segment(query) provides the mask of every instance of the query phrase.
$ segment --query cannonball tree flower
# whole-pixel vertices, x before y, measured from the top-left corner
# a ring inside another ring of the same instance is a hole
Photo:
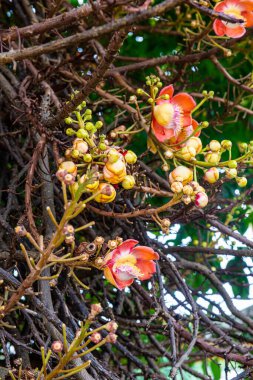
[[[104,261],[104,275],[108,281],[120,290],[122,290],[126,287],[131,285],[135,278],[142,280],[146,280],[152,277],[156,270],[155,262],[152,260],[159,260],[159,255],[152,248],[144,246],[137,246],[138,241],[131,239],[125,241],[112,251],[105,256]]]
[[[116,192],[115,188],[111,185],[103,182],[99,184],[98,188],[94,191],[95,193],[99,191],[101,192],[95,196],[94,200],[99,203],[108,203],[112,202],[115,198],[116,196]]]
[[[112,184],[117,184],[123,181],[126,176],[126,165],[123,154],[118,153],[116,149],[111,149],[108,154],[107,161],[104,167],[103,172],[104,179],[111,183]]]
[[[243,36],[246,32],[245,28],[253,26],[253,0],[227,0],[219,2],[215,7],[214,10],[225,14],[235,18],[239,20],[243,20],[243,23],[233,23],[222,20],[216,19],[214,22],[213,27],[216,35],[221,36],[225,35],[232,38],[239,38]]]
[[[198,125],[196,121],[192,119],[191,113],[196,105],[195,100],[188,93],[179,93],[173,97],[174,89],[173,85],[169,85],[161,90],[159,94],[159,98],[157,101],[153,111],[151,128],[158,141],[162,142],[172,139],[176,141],[180,138],[182,140],[191,134]]]

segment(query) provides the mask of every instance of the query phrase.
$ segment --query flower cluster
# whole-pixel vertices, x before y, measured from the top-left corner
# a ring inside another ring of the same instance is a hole
[[[66,150],[65,155],[65,159],[61,160],[56,176],[64,185],[69,186],[69,190],[73,194],[78,191],[92,193],[95,201],[101,203],[108,203],[113,201],[116,196],[116,189],[119,183],[126,190],[132,189],[135,184],[135,177],[129,171],[130,166],[136,163],[137,157],[134,152],[127,150],[123,150],[119,147],[113,145],[112,141],[107,141],[106,136],[98,132],[104,124],[100,121],[95,123],[91,123],[92,113],[90,109],[82,110],[87,106],[84,101],[76,110],[73,114],[75,118],[69,117],[64,120],[68,124],[77,125],[77,129],[68,128],[66,132],[68,136],[75,136],[71,147]]]

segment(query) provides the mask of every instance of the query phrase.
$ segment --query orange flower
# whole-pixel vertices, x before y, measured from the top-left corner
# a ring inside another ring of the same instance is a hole
[[[104,167],[103,172],[104,179],[111,183],[112,184],[117,184],[123,181],[126,176],[126,166],[124,158],[124,156],[118,152],[117,151],[116,149],[111,149],[108,154],[107,161]]]
[[[196,121],[192,119],[191,114],[192,110],[195,108],[196,104],[192,96],[186,93],[180,93],[174,96],[173,97],[174,90],[173,85],[169,85],[161,90],[159,97],[167,95],[168,99],[158,99],[152,115],[152,128],[157,140],[162,141],[169,140],[175,142],[182,141],[191,134],[198,125]]]
[[[213,27],[216,35],[221,36],[225,35],[229,37],[235,38],[239,38],[243,36],[246,32],[245,27],[249,27],[253,26],[253,0],[226,0],[222,1],[215,6],[214,11],[221,12],[234,18],[244,20],[244,23],[233,23],[217,19],[214,22]]]
[[[142,280],[146,280],[150,278],[156,271],[155,263],[153,260],[159,259],[159,255],[150,247],[142,246],[135,247],[138,241],[131,239],[124,242],[111,252],[107,254],[104,260],[104,273],[107,280],[116,287],[121,290],[128,286],[132,284],[135,278]]]

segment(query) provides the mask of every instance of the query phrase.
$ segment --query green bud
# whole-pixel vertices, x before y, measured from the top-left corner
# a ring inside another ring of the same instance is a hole
[[[99,145],[99,149],[103,151],[105,151],[107,149],[107,145],[106,144],[101,142]]]
[[[247,184],[247,178],[245,177],[237,177],[236,180],[239,187],[245,187]]]
[[[102,128],[103,124],[103,122],[101,121],[97,121],[95,125],[96,128],[98,129]]]
[[[239,145],[239,149],[242,151],[246,151],[248,147],[249,146],[245,143],[240,143]]]
[[[207,128],[209,126],[209,122],[207,121],[203,121],[201,124],[201,125],[203,128]]]
[[[87,162],[88,163],[92,161],[92,157],[91,154],[88,153],[84,155],[83,158],[84,162]]]
[[[231,161],[228,161],[227,166],[232,169],[238,168],[237,167],[237,161],[233,160],[229,160]]]
[[[92,115],[92,110],[90,109],[86,109],[85,114],[86,115]]]
[[[207,96],[208,94],[209,93],[205,90],[203,90],[202,93],[204,96]]]
[[[71,129],[73,128],[68,128],[66,131],[66,135],[68,136],[72,136],[76,134],[75,130]]]
[[[158,82],[157,85],[158,88],[161,88],[162,86],[162,82]]]
[[[89,135],[87,131],[83,129],[79,129],[76,133],[76,136],[79,138],[85,139],[85,138],[89,137]]]
[[[138,88],[136,92],[138,95],[143,95],[144,93],[143,89],[139,88]]]
[[[66,119],[64,120],[66,124],[70,125],[71,124],[72,124],[74,120],[70,117],[66,117],[68,118],[64,118]]]
[[[214,94],[214,91],[209,91],[209,95],[208,93],[209,97],[209,98],[213,98]]]
[[[151,98],[149,98],[148,101],[149,104],[153,104],[154,102],[155,101]]]
[[[79,151],[75,149],[73,151],[72,149],[71,156],[74,158],[78,158],[79,156]]]
[[[223,148],[227,150],[231,149],[232,145],[232,142],[229,140],[223,140],[221,143],[222,148]]]
[[[146,83],[146,85],[151,86],[151,81],[149,79]]]
[[[85,128],[87,131],[91,131],[94,127],[94,124],[90,122],[89,122],[85,124]]]

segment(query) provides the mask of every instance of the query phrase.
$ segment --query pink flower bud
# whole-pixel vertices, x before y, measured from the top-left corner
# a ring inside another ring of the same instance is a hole
[[[205,192],[200,192],[196,194],[195,199],[195,204],[197,207],[204,208],[208,203],[208,197]]]
[[[58,353],[62,352],[63,348],[63,343],[60,341],[54,341],[51,346],[51,348],[53,352]]]
[[[116,343],[117,339],[117,335],[113,333],[109,333],[107,336],[107,341],[108,343],[112,343],[112,344]]]
[[[93,314],[95,316],[101,313],[103,309],[100,303],[96,303],[98,304],[92,304],[91,307],[91,314]]]
[[[213,167],[209,169],[205,172],[204,179],[211,184],[212,184],[218,181],[219,177],[219,172],[217,168],[215,167]]]
[[[90,340],[94,343],[96,344],[100,342],[102,338],[100,333],[98,332],[96,332],[90,335]]]
[[[105,327],[106,330],[111,333],[115,333],[117,331],[118,325],[115,321],[111,321],[107,323]]]

